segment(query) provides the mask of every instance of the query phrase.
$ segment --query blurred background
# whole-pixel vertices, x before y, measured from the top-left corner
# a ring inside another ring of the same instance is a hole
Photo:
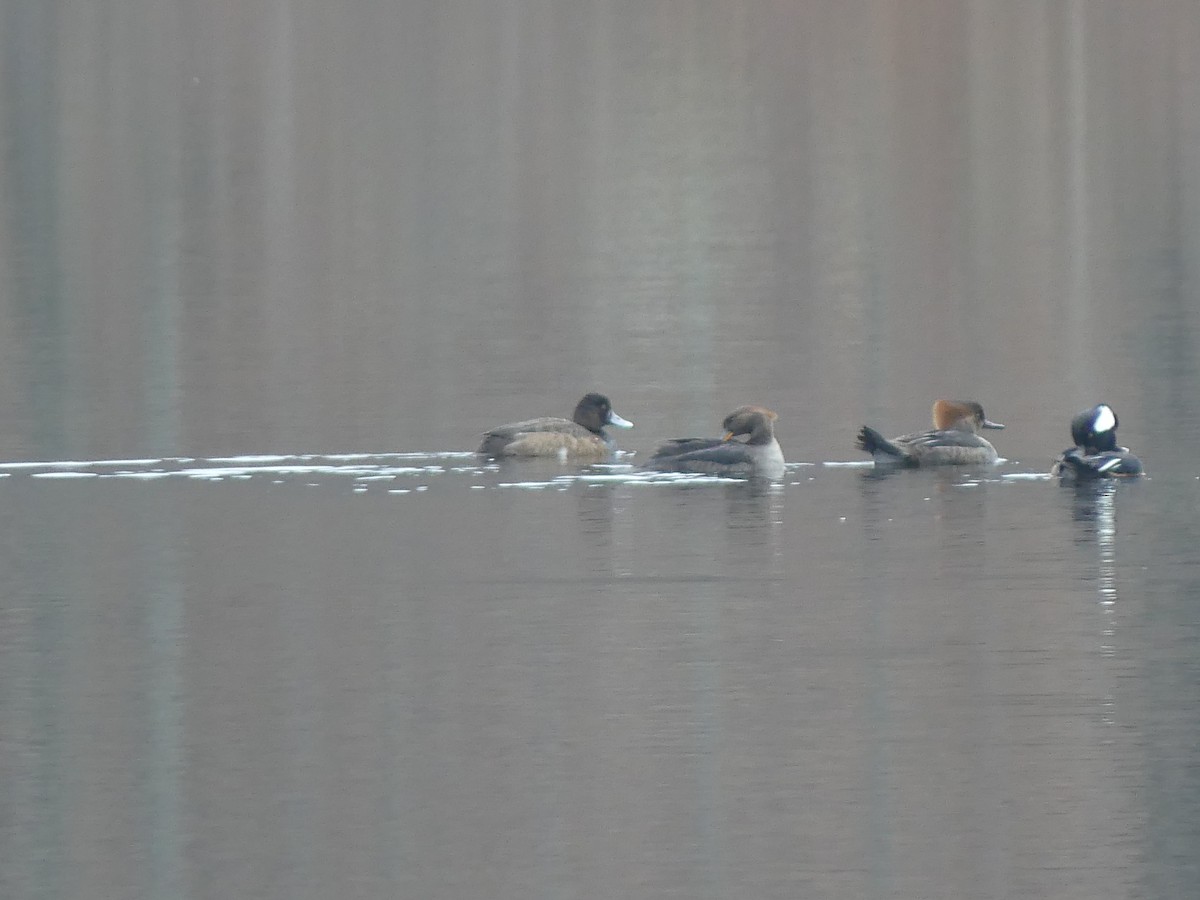
[[[1200,9],[1195,0],[759,0],[414,0],[337,4],[303,1],[5,0],[0,10],[0,454],[4,462],[289,454],[434,454],[398,496],[317,476],[308,483],[45,480],[10,467],[0,486],[6,596],[0,604],[0,891],[6,897],[597,896],[1180,897],[1195,889],[1200,816],[1196,547],[1200,416]],[[857,470],[797,467],[779,490],[665,490],[574,483],[518,494],[503,485],[562,472],[450,467],[441,453],[472,450],[487,426],[537,415],[565,415],[592,389],[638,426],[619,439],[642,455],[664,437],[713,432],[729,408],[753,401],[779,411],[778,435],[790,463],[855,460],[854,433],[866,421],[893,435],[925,426],[935,396],[974,398],[1009,428],[995,437],[1012,473],[1043,473],[1068,441],[1070,415],[1105,400],[1152,479],[1079,497],[1042,482],[863,477]]]
[[[352,11],[300,2],[176,4],[108,1],[4,4],[0,45],[3,139],[0,269],[2,458],[298,451],[471,449],[487,425],[537,414],[567,414],[585,390],[603,390],[639,428],[631,446],[717,422],[730,406],[757,401],[776,407],[792,458],[852,457],[853,430],[865,416],[896,432],[925,422],[934,395],[974,396],[1003,423],[1010,453],[1041,460],[1062,448],[1068,414],[1101,398],[1115,405],[1136,444],[1194,434],[1197,325],[1196,281],[1200,164],[1200,16],[1191,0],[1039,2],[570,3],[497,0],[356,5]]]

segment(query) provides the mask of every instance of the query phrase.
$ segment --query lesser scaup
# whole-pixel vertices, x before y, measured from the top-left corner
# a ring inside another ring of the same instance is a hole
[[[542,457],[559,456],[563,458],[600,459],[609,456],[617,450],[615,443],[604,431],[605,426],[627,429],[633,424],[616,413],[607,397],[598,393],[588,393],[578,402],[571,420],[558,417],[545,417],[499,426],[486,432],[477,453],[495,457]]]

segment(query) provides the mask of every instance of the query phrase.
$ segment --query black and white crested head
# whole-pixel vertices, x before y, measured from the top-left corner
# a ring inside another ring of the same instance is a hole
[[[1114,410],[1108,405],[1102,403],[1077,414],[1071,421],[1071,436],[1077,446],[1095,451],[1116,450],[1116,432],[1118,420]]]
[[[1091,428],[1092,432],[1098,435],[1109,432],[1115,431],[1118,423],[1116,416],[1111,407],[1106,404],[1098,404],[1093,411],[1094,415]]]

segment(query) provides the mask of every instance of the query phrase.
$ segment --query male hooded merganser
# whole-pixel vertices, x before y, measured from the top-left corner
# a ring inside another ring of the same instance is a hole
[[[1114,411],[1106,404],[1099,404],[1077,414],[1071,421],[1071,434],[1076,446],[1064,451],[1052,468],[1052,474],[1063,478],[1083,480],[1111,477],[1127,477],[1141,475],[1144,470],[1140,459],[1115,443],[1118,420]]]
[[[545,417],[499,426],[486,432],[477,453],[497,457],[542,457],[557,456],[582,459],[603,459],[617,450],[616,445],[603,429],[607,425],[624,429],[633,427],[632,423],[619,416],[612,408],[608,398],[598,393],[589,393],[580,400],[575,409],[572,420],[555,417]]]
[[[720,439],[698,438],[677,439],[666,442],[657,449],[645,467],[659,471],[695,473],[731,477],[757,477],[777,480],[783,477],[785,469],[783,454],[774,434],[774,423],[778,418],[775,412],[759,406],[742,406],[730,413],[722,423],[727,433]],[[738,435],[748,435],[745,441],[732,440]]]
[[[909,467],[940,465],[983,465],[996,463],[998,455],[993,445],[978,434],[980,429],[1001,429],[1006,426],[988,420],[980,404],[973,401],[951,401],[938,399],[932,406],[933,429],[889,439],[884,438],[879,432],[864,425],[857,438],[857,447],[872,455],[876,464]]]

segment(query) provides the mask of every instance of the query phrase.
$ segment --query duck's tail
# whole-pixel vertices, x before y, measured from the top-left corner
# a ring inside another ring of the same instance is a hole
[[[877,463],[892,464],[904,462],[908,456],[902,449],[874,429],[868,426],[863,426],[858,434],[856,445],[859,449],[871,454]]]
[[[483,435],[481,444],[476,452],[481,455],[495,457],[503,455],[507,445],[510,443],[512,436],[494,432],[488,432]]]
[[[1052,474],[1064,478],[1072,478],[1080,480],[1093,480],[1102,474],[1082,456],[1078,447],[1074,447],[1064,451],[1052,470]]]

